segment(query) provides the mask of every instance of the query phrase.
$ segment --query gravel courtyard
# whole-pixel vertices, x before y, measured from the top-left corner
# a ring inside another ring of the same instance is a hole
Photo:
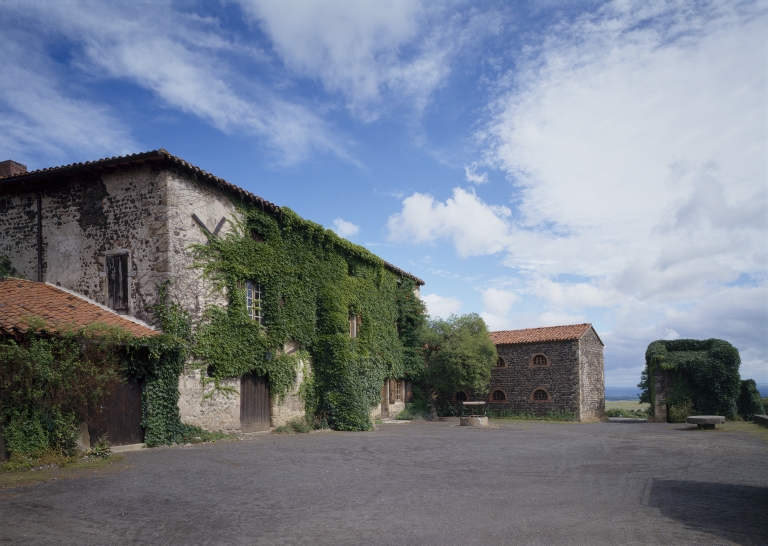
[[[129,452],[117,471],[0,491],[0,542],[27,544],[425,544],[768,544],[768,438],[743,431],[688,431],[685,425],[604,423],[574,424],[503,422],[492,429],[464,429],[449,421],[380,425],[376,431],[365,433],[326,432],[300,435],[260,434],[250,440]]]

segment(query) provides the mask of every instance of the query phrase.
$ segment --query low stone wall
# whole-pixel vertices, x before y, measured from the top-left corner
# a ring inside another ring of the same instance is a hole
[[[179,404],[181,419],[184,423],[197,426],[210,431],[234,432],[240,429],[240,398],[239,393],[240,383],[237,379],[222,381],[222,385],[234,388],[236,392],[231,394],[217,393],[205,400],[201,378],[201,369],[192,369],[184,371],[179,380],[179,389],[180,393]]]
[[[756,423],[768,426],[768,415],[754,415],[753,420],[754,423]]]

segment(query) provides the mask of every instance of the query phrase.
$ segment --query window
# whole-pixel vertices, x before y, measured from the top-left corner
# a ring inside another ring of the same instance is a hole
[[[502,357],[498,357],[496,363],[496,367],[504,367],[507,365]]]
[[[547,357],[543,354],[537,354],[532,357],[531,365],[535,367],[544,367],[549,365]]]
[[[534,391],[533,396],[533,400],[536,401],[545,401],[549,400],[549,397],[546,391],[542,389],[538,389]]]
[[[390,403],[394,403],[398,401],[403,401],[404,381],[395,379],[391,379],[389,385]]]
[[[260,243],[265,241],[264,237],[254,229],[250,229],[250,236],[255,242]]]
[[[492,394],[492,400],[495,401],[505,401],[506,397],[505,393],[501,390],[494,390]]]
[[[247,281],[246,284],[246,304],[248,313],[251,319],[258,321],[260,325],[264,325],[264,316],[262,304],[263,291],[263,287],[251,281]]]
[[[349,314],[349,327],[350,337],[354,338],[358,337],[359,329],[361,325],[361,317],[351,312]]]
[[[129,264],[129,257],[127,253],[124,254],[115,254],[106,256],[107,297],[109,307],[118,312],[129,313],[129,295],[128,284],[129,272],[128,268]]]
[[[469,400],[468,399],[467,394],[463,391],[460,391],[455,393],[454,397],[455,401],[460,402]]]

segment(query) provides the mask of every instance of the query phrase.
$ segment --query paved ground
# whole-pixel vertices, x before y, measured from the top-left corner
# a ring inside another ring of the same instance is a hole
[[[466,430],[450,422],[422,423],[382,425],[371,433],[319,433],[307,435],[262,435],[252,440],[128,453],[121,472],[44,484],[0,492],[0,542],[32,544],[326,544],[614,544],[768,544],[768,441],[744,432],[683,430],[682,425],[602,423],[598,424],[506,423],[492,430]]]

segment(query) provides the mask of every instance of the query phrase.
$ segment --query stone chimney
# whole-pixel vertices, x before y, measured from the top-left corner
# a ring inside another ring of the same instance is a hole
[[[12,160],[6,160],[1,162],[0,163],[0,178],[12,176],[25,173],[27,172],[27,166],[19,163]]]

